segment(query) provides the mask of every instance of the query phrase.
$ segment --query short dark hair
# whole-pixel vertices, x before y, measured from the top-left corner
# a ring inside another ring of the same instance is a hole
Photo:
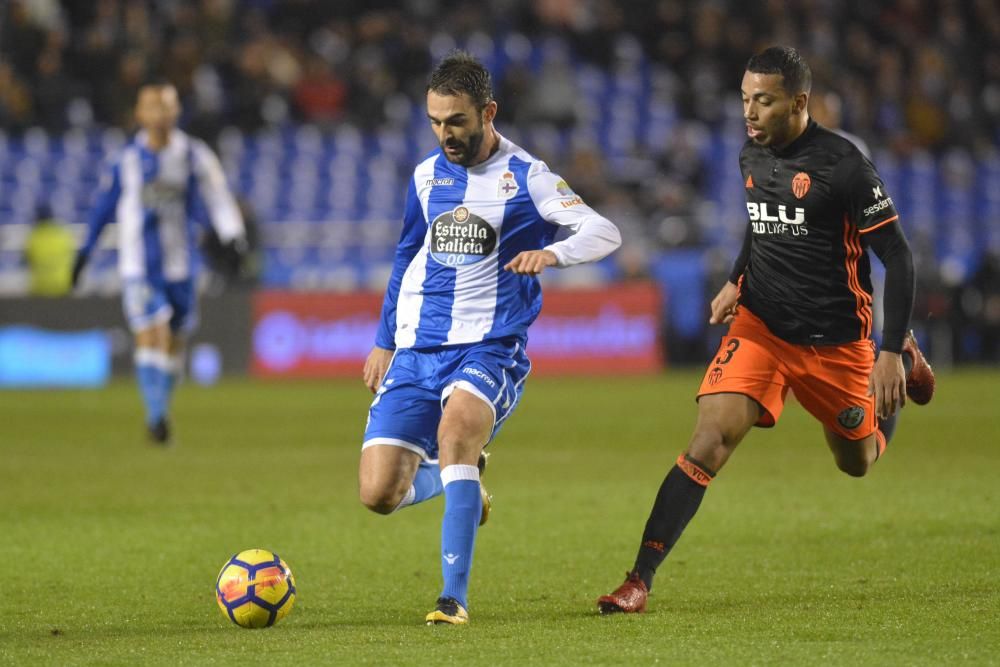
[[[427,86],[427,91],[443,95],[459,96],[465,93],[469,96],[477,109],[481,110],[494,98],[490,73],[475,57],[465,51],[454,50],[441,60],[430,75]]]
[[[746,71],[763,74],[780,74],[783,78],[782,87],[788,92],[794,95],[800,92],[810,92],[812,80],[811,69],[795,48],[776,46],[766,49],[750,58],[746,66]]]

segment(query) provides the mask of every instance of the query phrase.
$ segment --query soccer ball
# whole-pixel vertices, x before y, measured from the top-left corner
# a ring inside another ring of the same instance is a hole
[[[288,566],[277,554],[263,549],[250,549],[234,555],[223,566],[217,579],[216,588],[217,603],[223,614],[240,627],[249,628],[269,627],[289,614],[295,601],[296,589],[293,576]]]

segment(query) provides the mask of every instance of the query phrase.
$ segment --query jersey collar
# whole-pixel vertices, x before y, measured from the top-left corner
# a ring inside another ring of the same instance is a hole
[[[178,128],[174,128],[169,132],[167,143],[162,150],[166,150],[183,145],[184,140],[183,133]],[[147,130],[141,129],[135,136],[135,143],[144,149],[152,152],[149,146],[149,138]]]
[[[789,144],[780,150],[776,150],[771,148],[767,149],[775,156],[780,157],[791,155],[797,152],[802,145],[814,134],[818,125],[811,117],[804,131],[794,140]]]

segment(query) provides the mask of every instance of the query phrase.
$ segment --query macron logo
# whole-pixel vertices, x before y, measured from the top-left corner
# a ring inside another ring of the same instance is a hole
[[[456,554],[444,554],[444,558],[449,565],[454,565],[460,556],[460,555]]]
[[[461,373],[471,375],[480,379],[494,389],[497,383],[487,374],[477,369],[469,367],[466,367]]]

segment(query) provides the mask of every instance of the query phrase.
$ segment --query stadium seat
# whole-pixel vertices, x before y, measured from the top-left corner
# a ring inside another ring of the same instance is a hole
[[[305,123],[248,133],[232,126],[221,130],[216,145],[227,176],[238,195],[248,202],[264,230],[262,283],[272,286],[372,285],[385,278],[382,273],[393,257],[408,180],[414,166],[436,146],[421,104],[412,104],[390,122],[368,134],[349,122],[339,122],[332,130]],[[556,61],[570,65],[579,95],[577,124],[565,130],[547,123],[515,126],[503,117],[499,128],[509,139],[542,156],[557,170],[583,148],[603,153],[610,174],[620,176],[653,159],[670,157],[679,140],[691,143],[705,166],[705,186],[697,215],[703,244],[736,250],[746,223],[742,182],[734,161],[746,135],[737,109],[728,111],[719,127],[683,121],[675,101],[677,74],[646,61],[634,37],[617,38],[608,43],[616,66],[606,70],[576,58],[570,43],[558,36],[533,42],[519,32],[495,35],[476,34],[463,41],[499,71],[517,63],[539,73],[544,63]],[[881,151],[873,157],[909,233],[926,236],[952,271],[969,271],[986,248],[1000,248],[1000,158],[953,154],[941,161],[919,150],[906,159]],[[35,127],[19,136],[0,131],[0,225],[30,223],[40,198],[47,198],[57,215],[76,223],[87,219],[102,173],[130,137],[122,129],[72,129],[57,137]],[[701,259],[697,252],[656,261],[655,273],[674,287],[670,311],[682,330],[688,329],[687,311],[703,315],[700,302],[677,307],[677,293],[693,299],[693,267]],[[613,260],[598,265],[606,278],[616,275]],[[948,178],[957,171],[969,175],[965,182]]]

